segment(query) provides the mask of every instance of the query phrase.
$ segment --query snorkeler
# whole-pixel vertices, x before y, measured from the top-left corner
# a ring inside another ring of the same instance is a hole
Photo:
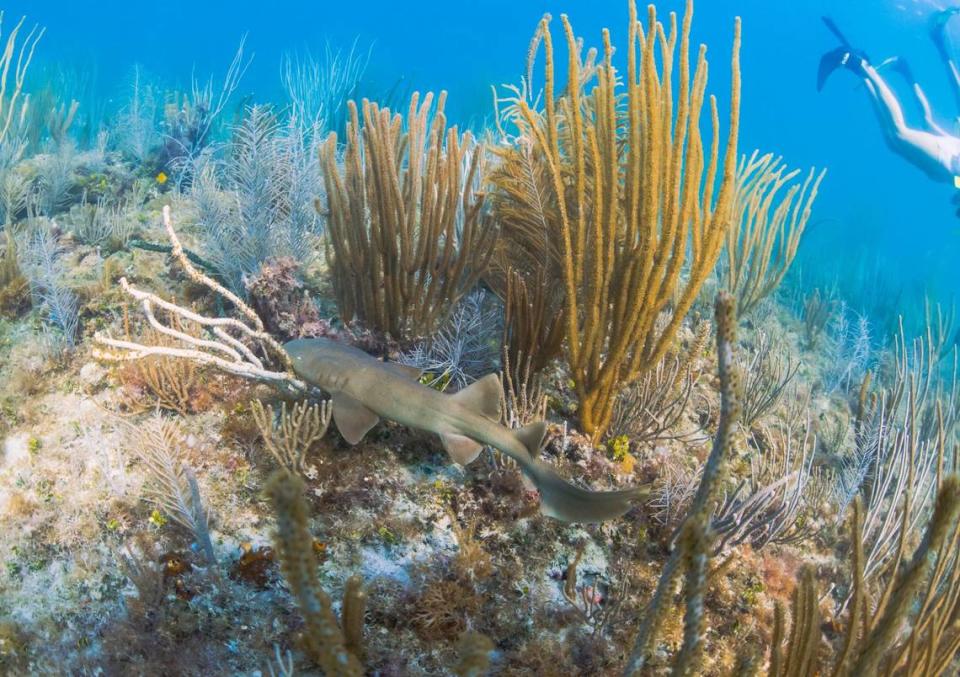
[[[894,58],[884,63],[892,65],[907,79],[917,103],[923,112],[925,129],[918,129],[908,125],[900,102],[892,89],[863,52],[854,49],[832,21],[824,16],[823,21],[841,42],[841,46],[825,54],[821,59],[818,74],[817,89],[821,91],[829,75],[842,66],[863,80],[888,145],[892,150],[938,181],[952,182],[960,188],[960,137],[946,131],[935,122],[926,95],[903,60]],[[960,103],[960,71],[948,53],[944,31],[947,23],[953,15],[960,13],[960,8],[950,8],[934,16],[931,35],[950,72],[956,95]]]

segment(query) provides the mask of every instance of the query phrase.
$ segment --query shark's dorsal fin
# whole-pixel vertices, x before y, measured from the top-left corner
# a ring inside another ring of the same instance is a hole
[[[545,436],[547,427],[545,421],[537,421],[514,431],[514,434],[527,450],[532,458],[536,459],[539,455],[540,450]]]
[[[468,409],[495,421],[499,419],[501,390],[499,379],[496,374],[489,374],[452,395],[452,399]]]
[[[470,438],[456,433],[441,433],[440,437],[446,450],[454,462],[464,466],[475,460],[482,450],[482,445]]]
[[[418,380],[423,372],[419,368],[395,362],[384,362],[383,366],[398,375],[398,376],[412,380]]]
[[[333,403],[333,417],[337,427],[341,434],[348,443],[352,445],[360,442],[367,432],[378,423],[379,417],[375,413],[353,398],[342,393],[334,393],[332,397]]]

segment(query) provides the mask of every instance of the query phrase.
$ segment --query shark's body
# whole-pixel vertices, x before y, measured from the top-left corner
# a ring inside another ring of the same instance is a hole
[[[418,383],[416,370],[394,363],[382,362],[359,350],[327,339],[300,339],[284,344],[298,376],[332,395],[334,421],[348,443],[355,444],[382,418],[439,434],[448,452],[455,461],[464,465],[475,459],[486,444],[513,458],[541,495],[541,510],[548,515],[567,522],[595,522],[620,516],[630,508],[632,501],[646,494],[645,488],[592,492],[581,489],[565,481],[549,466],[536,459],[545,430],[545,423],[539,422],[515,431],[499,424],[499,381],[492,374],[453,395],[446,395]]]

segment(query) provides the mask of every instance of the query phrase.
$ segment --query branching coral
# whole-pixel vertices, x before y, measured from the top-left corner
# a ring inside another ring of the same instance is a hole
[[[649,443],[664,439],[682,437],[688,432],[678,429],[686,410],[699,374],[694,373],[693,362],[703,349],[709,336],[710,322],[700,321],[693,340],[683,356],[667,354],[656,366],[622,391],[617,400],[610,429],[611,437],[627,436],[633,444]]]
[[[743,426],[748,429],[774,408],[781,399],[800,368],[800,364],[793,359],[786,346],[772,338],[766,332],[758,331],[752,357],[739,360],[740,369],[744,376],[743,409]]]
[[[794,439],[793,432],[785,425],[766,450],[756,452],[751,458],[751,472],[749,480],[742,482],[717,511],[712,526],[719,539],[717,550],[749,542],[755,550],[771,543],[796,544],[813,536],[812,516],[815,505],[813,499],[820,497],[812,485],[813,447],[808,423],[798,441]]]
[[[793,181],[801,171],[789,171],[779,158],[769,154],[761,156],[755,151],[750,157],[743,156],[738,167],[733,226],[727,233],[724,261],[720,268],[724,286],[738,298],[739,313],[746,315],[779,286],[794,260],[825,170],[817,175],[812,168],[802,183]]]
[[[871,361],[872,355],[872,341],[870,324],[866,315],[851,317],[845,305],[841,303],[836,313],[834,320],[828,330],[831,340],[829,348],[829,366],[824,376],[824,387],[829,394],[838,390],[845,392],[861,381]]]
[[[18,260],[16,242],[9,228],[4,228],[5,245],[3,255],[0,259],[0,315],[15,315],[29,305],[30,298],[28,281],[21,271]]]
[[[955,660],[960,643],[960,631],[947,620],[959,611],[957,584],[959,575],[956,546],[960,537],[960,479],[955,475],[942,479],[935,506],[919,546],[896,575],[891,577],[878,598],[871,605],[864,576],[864,558],[861,544],[862,512],[859,500],[852,515],[853,573],[853,602],[842,635],[842,646],[834,661],[832,674],[837,677],[904,674],[918,677],[945,674]],[[784,655],[782,643],[787,634],[782,609],[778,609],[769,670],[771,677],[820,674],[827,667],[819,665],[818,651],[820,639],[815,583],[812,568],[804,570],[792,603],[792,625]]]
[[[448,318],[431,337],[420,342],[400,356],[399,362],[419,369],[423,375],[422,382],[442,390],[452,386],[452,390],[459,390],[491,371],[496,361],[496,336],[498,332],[499,308],[491,304],[489,295],[480,289],[464,297]]]
[[[537,421],[546,419],[548,401],[539,378],[532,372],[532,362],[521,359],[525,365],[523,371],[516,370],[511,363],[508,349],[503,348],[502,396],[500,405],[501,421],[509,428],[518,429]]]
[[[118,113],[117,125],[112,136],[112,142],[125,156],[142,165],[147,159],[149,154],[159,143],[160,139],[157,127],[158,119],[158,91],[145,78],[140,66],[134,66],[130,83],[130,94],[128,102]]]
[[[70,210],[68,224],[75,235],[84,243],[102,248],[108,251],[114,251],[124,248],[132,237],[136,226],[134,210],[139,206],[135,200],[109,206],[101,195],[96,203],[79,205]]]
[[[349,51],[333,50],[329,43],[325,46],[323,55],[318,58],[308,51],[302,54],[285,54],[281,63],[281,80],[286,95],[290,102],[290,117],[313,138],[318,139],[331,130],[342,134],[346,125],[346,101],[355,97],[357,88],[368,64],[372,47],[365,52],[358,51],[355,41]]]
[[[145,498],[182,527],[192,534],[201,548],[208,563],[214,566],[217,561],[209,533],[207,510],[202,503],[196,478],[192,470],[177,457],[182,453],[183,439],[177,425],[172,421],[163,419],[158,416],[146,425],[137,428],[134,449],[136,455],[148,470],[150,487],[145,491]]]
[[[559,289],[552,285],[553,278],[542,269],[533,275],[526,275],[514,269],[509,269],[505,274],[502,294],[504,308],[503,335],[504,361],[514,366],[512,377],[517,381],[538,376],[548,363],[561,354],[564,335],[564,322],[562,296]]]
[[[526,97],[517,97],[511,116],[525,142],[532,144],[532,159],[546,164],[551,202],[558,204],[557,217],[543,221],[553,239],[562,243],[559,282],[564,290],[567,357],[579,399],[579,419],[584,430],[599,440],[609,425],[617,392],[656,364],[668,350],[681,323],[718,258],[733,215],[739,111],[739,21],[734,31],[730,125],[722,166],[720,160],[720,123],[715,98],[709,98],[713,137],[707,150],[699,127],[707,79],[706,47],[701,47],[691,75],[689,55],[692,1],[680,28],[673,14],[667,32],[650,6],[646,30],[638,21],[635,6],[631,1],[626,76],[622,79],[612,64],[613,48],[605,30],[603,62],[594,66],[590,56],[585,60],[570,23],[562,17],[568,52],[568,86],[558,95],[553,40],[546,16],[538,29],[545,55],[544,112],[534,111]],[[675,101],[674,51],[680,54]],[[665,310],[670,317],[658,332],[658,321]],[[595,81],[595,86],[587,95],[587,85]]]
[[[805,298],[803,306],[804,336],[806,345],[809,349],[814,349],[817,345],[821,336],[837,307],[836,299],[829,295],[821,294],[820,289],[816,289]]]
[[[324,591],[317,577],[317,562],[313,547],[313,539],[308,528],[308,508],[303,496],[304,486],[303,481],[284,470],[278,470],[270,477],[265,488],[275,510],[277,519],[276,543],[286,581],[297,600],[305,623],[304,644],[309,655],[323,670],[328,677],[352,677],[364,674],[359,657],[365,596],[357,580],[348,583],[344,601],[343,618],[343,630],[338,624],[329,595]]]
[[[289,256],[303,265],[311,261],[319,244],[320,224],[312,203],[322,189],[318,162],[303,131],[292,124],[282,125],[268,107],[251,106],[234,132],[229,159],[219,173],[213,166],[204,167],[193,182],[193,192],[196,196],[206,255],[235,292],[242,292],[244,279],[257,273],[268,259]]]
[[[497,189],[491,196],[495,216],[501,228],[490,271],[484,278],[504,302],[504,342],[510,362],[519,373],[527,371],[534,377],[553,359],[561,355],[565,329],[561,242],[555,237],[559,222],[559,207],[553,195],[545,159],[542,152],[535,153],[532,139],[520,135],[512,143],[493,146],[492,151],[500,160],[490,172],[489,180]]]
[[[477,191],[482,175],[482,149],[468,132],[461,135],[455,126],[447,129],[444,109],[445,93],[439,95],[436,108],[431,112],[434,96],[428,93],[422,100],[414,93],[406,119],[365,99],[362,104],[362,125],[356,103],[349,102],[350,114],[342,170],[338,165],[338,137],[331,133],[320,151],[328,202],[317,206],[327,213],[329,258],[340,317],[347,323],[358,320],[371,328],[405,340],[430,334],[451,307],[474,286],[487,267],[497,232],[483,210],[483,195]]]
[[[287,354],[276,340],[265,330],[262,320],[245,302],[221,285],[199,271],[188,258],[174,230],[169,205],[163,209],[164,224],[172,246],[172,255],[192,281],[208,289],[222,300],[233,305],[244,321],[229,317],[209,318],[162,299],[154,294],[136,289],[124,278],[120,279],[122,289],[140,304],[148,323],[154,330],[175,340],[178,346],[149,345],[98,334],[95,341],[102,347],[95,352],[96,357],[110,361],[138,360],[155,355],[185,359],[203,365],[211,365],[231,374],[271,384],[283,392],[301,394],[310,392],[310,388],[293,374]],[[208,333],[202,338],[176,328],[179,322],[193,324]],[[156,316],[155,307],[177,318],[175,322],[164,324]],[[277,371],[272,365],[280,365]]]
[[[28,99],[20,99],[27,71],[32,60],[36,46],[46,30],[34,25],[27,34],[19,46],[17,45],[19,34],[27,17],[22,17],[7,37],[5,45],[0,57],[0,130],[0,142],[4,141],[13,124],[26,113]],[[12,79],[8,79],[12,65],[14,67]],[[0,27],[2,27],[3,14],[0,10]],[[8,83],[13,86],[8,91]]]
[[[127,365],[119,373],[121,383],[133,392],[127,403],[129,410],[142,412],[157,408],[185,415],[202,410],[197,399],[200,382],[197,364],[193,362],[163,355],[157,354]],[[149,331],[141,339],[159,347],[171,347],[175,344],[167,337],[157,331]],[[183,330],[175,320],[171,323],[176,330]]]
[[[251,403],[251,411],[266,448],[282,468],[294,473],[302,473],[305,469],[306,454],[315,442],[323,437],[327,430],[332,414],[332,409],[328,400],[320,404],[301,402],[296,403],[288,410],[287,403],[283,401],[278,417],[275,413],[272,405],[264,406],[258,399]]]
[[[712,537],[709,530],[709,522],[715,499],[726,470],[726,459],[730,456],[741,410],[739,399],[740,379],[734,359],[734,347],[736,343],[736,322],[735,299],[726,292],[720,292],[716,302],[716,325],[718,368],[721,386],[721,404],[720,419],[710,455],[703,469],[700,482],[684,521],[679,528],[675,546],[664,566],[652,598],[646,607],[625,670],[626,675],[641,675],[653,649],[668,609],[666,604],[682,574],[686,576],[686,608],[684,620],[684,643],[674,665],[676,674],[689,674],[696,670],[703,639],[702,620],[705,579]]]
[[[205,152],[212,140],[217,127],[222,121],[222,116],[251,63],[254,56],[245,57],[246,36],[243,36],[235,53],[220,83],[216,84],[212,75],[203,85],[196,78],[192,78],[190,92],[183,95],[177,94],[165,103],[163,114],[164,120],[164,143],[157,155],[151,158],[158,170],[163,169],[175,175],[177,188],[190,185],[195,177],[199,164],[203,165]]]
[[[79,325],[79,301],[76,295],[64,282],[65,268],[62,258],[63,251],[55,236],[47,229],[38,229],[33,234],[24,253],[24,272],[29,282],[35,305],[42,307],[45,313],[47,325],[55,331],[57,340],[68,349],[75,347]]]
[[[930,333],[908,344],[901,332],[896,345],[894,378],[882,392],[875,407],[869,413],[859,416],[851,467],[844,478],[847,482],[842,493],[850,494],[856,491],[855,483],[859,479],[859,492],[864,496],[864,514],[862,536],[865,552],[863,568],[867,585],[889,579],[905,557],[909,535],[919,529],[929,511],[929,507],[945,469],[951,467],[950,452],[954,445],[952,431],[957,413],[954,405],[958,386],[956,380],[943,384],[931,359]],[[866,394],[862,387],[862,402]]]

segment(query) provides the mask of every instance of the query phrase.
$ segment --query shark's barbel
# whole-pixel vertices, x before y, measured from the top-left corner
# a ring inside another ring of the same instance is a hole
[[[398,364],[382,362],[357,349],[321,338],[293,340],[284,345],[298,376],[330,394],[332,398],[334,422],[348,443],[356,444],[382,417],[414,428],[436,432],[454,461],[465,466],[478,456],[484,444],[493,447],[513,458],[541,495],[541,511],[546,515],[568,522],[596,522],[617,517],[628,511],[633,501],[646,495],[648,490],[645,486],[616,491],[586,491],[565,481],[549,466],[536,459],[547,427],[541,421],[514,431],[499,423],[499,380],[492,374],[451,395],[443,394],[418,383],[419,370]]]

